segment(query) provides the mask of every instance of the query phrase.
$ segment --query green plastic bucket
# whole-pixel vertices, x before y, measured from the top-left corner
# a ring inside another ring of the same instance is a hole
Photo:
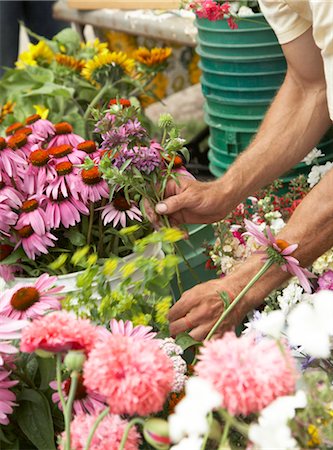
[[[227,117],[235,116],[240,117],[247,117],[249,116],[256,119],[263,117],[270,104],[268,101],[254,100],[250,102],[249,101],[235,100],[224,101],[219,98],[212,95],[206,95],[206,102],[212,115]]]

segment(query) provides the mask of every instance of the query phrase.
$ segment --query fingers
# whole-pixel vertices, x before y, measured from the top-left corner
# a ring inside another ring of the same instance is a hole
[[[176,213],[181,210],[188,207],[191,200],[191,197],[190,197],[188,192],[182,192],[184,193],[177,194],[169,197],[165,199],[161,202],[157,204],[155,209],[156,213],[161,215],[163,214],[167,214],[167,215]]]
[[[186,316],[188,312],[192,309],[193,305],[191,300],[188,301],[188,292],[190,291],[186,291],[178,301],[173,305],[168,314],[168,319],[170,323],[174,322],[181,318]]]

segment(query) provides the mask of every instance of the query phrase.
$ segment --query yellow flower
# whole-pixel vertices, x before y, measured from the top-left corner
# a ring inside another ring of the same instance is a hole
[[[307,431],[311,438],[307,443],[307,444],[309,448],[313,448],[319,446],[321,442],[319,437],[319,433],[317,428],[315,425],[311,424],[310,424]]]
[[[135,60],[128,58],[126,54],[122,52],[107,52],[94,56],[94,58],[86,62],[84,67],[81,73],[84,78],[96,85],[101,82],[105,82],[108,78],[113,80],[120,79],[124,74],[130,75],[133,71],[135,67]]]
[[[11,101],[7,101],[2,107],[0,111],[0,123],[2,123],[5,118],[8,114],[12,114],[16,103],[15,103]]]
[[[108,259],[105,263],[103,269],[103,274],[106,276],[111,277],[114,273],[118,265],[118,260],[115,258],[111,258],[113,259]]]
[[[40,41],[35,45],[30,43],[27,51],[21,53],[18,60],[15,64],[19,69],[23,69],[27,66],[48,65],[51,63],[54,57],[54,54],[50,47],[47,45],[45,41]]]
[[[98,255],[96,254],[91,254],[87,259],[87,266],[90,267],[96,264],[96,263],[98,259]]]
[[[165,242],[172,243],[176,242],[184,238],[184,232],[178,229],[174,228],[163,228],[162,230],[163,234],[163,238]]]
[[[106,42],[102,42],[97,38],[93,41],[89,41],[85,43],[81,42],[81,49],[84,51],[88,50],[90,52],[91,50],[92,54],[92,57],[96,55],[99,55],[104,53],[108,53],[108,43]]]
[[[34,109],[35,109],[36,113],[37,114],[43,119],[47,119],[49,113],[49,109],[42,105],[33,105]]]
[[[200,59],[198,54],[194,53],[193,57],[190,63],[188,68],[189,70],[189,76],[191,84],[196,84],[200,82],[201,73],[202,73],[200,68],[199,67],[199,63]]]
[[[56,62],[60,65],[64,66],[75,71],[76,71],[80,72],[83,68],[85,64],[85,60],[78,60],[72,56],[67,55],[63,55],[59,53],[58,52],[55,56]]]
[[[121,269],[122,277],[125,279],[129,277],[136,271],[137,267],[135,263],[136,262],[131,262],[124,264],[124,265]]]
[[[134,326],[142,325],[145,326],[149,325],[149,323],[151,319],[151,315],[149,314],[139,313],[141,314],[138,314],[132,318],[132,322]]]
[[[167,319],[167,315],[171,306],[172,302],[172,298],[170,297],[166,297],[158,303],[155,307],[156,313],[156,322],[161,325],[165,325],[168,321]]]
[[[169,84],[169,79],[161,72],[156,75],[152,81],[147,87],[146,92],[152,92],[155,97],[144,95],[140,96],[140,101],[143,107],[145,108],[151,104],[157,101],[157,99],[161,100],[166,97]]]
[[[173,50],[169,47],[163,48],[153,48],[150,50],[145,47],[141,47],[136,51],[134,52],[133,57],[140,63],[149,67],[160,65],[164,63],[170,56]]]
[[[110,51],[119,51],[126,52],[130,57],[136,50],[136,43],[137,39],[134,35],[130,35],[126,33],[115,31],[109,31],[104,34],[108,42],[108,46]]]

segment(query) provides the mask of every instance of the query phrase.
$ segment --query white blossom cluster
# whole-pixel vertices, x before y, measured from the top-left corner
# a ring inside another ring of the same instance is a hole
[[[182,357],[183,351],[181,347],[177,344],[173,338],[167,338],[160,341],[160,347],[173,362],[174,374],[175,374],[174,379],[174,383],[172,388],[173,392],[180,393],[184,387],[186,381],[188,377],[186,376],[187,367],[186,363]]]

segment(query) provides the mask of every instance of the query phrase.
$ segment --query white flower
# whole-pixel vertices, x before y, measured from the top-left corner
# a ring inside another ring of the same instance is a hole
[[[270,227],[274,235],[278,234],[285,226],[286,224],[282,218],[276,218],[278,219],[273,219],[270,223]]]
[[[304,302],[297,305],[292,311],[287,318],[288,324],[287,334],[292,345],[302,345],[302,350],[311,356],[318,358],[328,358],[330,354],[330,338],[333,334],[333,291],[321,291],[313,296],[313,306]]]
[[[187,379],[186,373],[187,369],[186,363],[182,357],[183,351],[181,347],[177,344],[173,338],[166,338],[160,341],[160,347],[166,354],[170,358],[173,363],[174,375],[174,380],[172,388],[173,392],[181,392]]]
[[[328,162],[324,165],[318,166],[313,166],[308,176],[307,180],[310,187],[311,188],[317,184],[329,170],[333,167],[333,163],[332,162]]]
[[[291,308],[293,306],[297,303],[299,303],[303,298],[303,288],[296,283],[295,282],[291,282],[282,292],[277,298],[278,303],[280,308],[285,315],[287,315]]]
[[[249,438],[255,445],[255,449],[260,450],[272,449],[287,450],[298,449],[295,439],[293,439],[290,428],[287,426],[287,422],[295,416],[295,409],[300,408],[304,408],[306,405],[306,397],[304,391],[299,391],[293,396],[289,396],[279,397],[268,406],[262,410],[259,419],[258,424],[251,424],[249,431]]]
[[[209,382],[198,377],[191,377],[186,384],[186,396],[175,406],[175,413],[169,416],[169,425],[170,437],[173,442],[178,442],[187,437],[194,437],[198,438],[204,435],[208,430],[207,414],[215,408],[221,405],[222,400],[220,394],[213,388]]]
[[[325,156],[321,151],[315,147],[314,147],[302,161],[303,162],[307,165],[311,165],[314,160],[323,156]]]
[[[244,17],[251,16],[255,14],[252,9],[246,6],[241,6],[238,11],[238,16],[240,17]]]
[[[180,441],[177,445],[171,447],[170,450],[200,450],[202,446],[203,440],[203,438],[201,437],[192,436],[192,437],[185,438]]]
[[[277,310],[269,313],[265,316],[262,315],[261,318],[254,323],[253,326],[256,330],[267,336],[269,336],[275,339],[279,338],[282,330],[283,330],[285,322],[285,317],[282,311]]]

